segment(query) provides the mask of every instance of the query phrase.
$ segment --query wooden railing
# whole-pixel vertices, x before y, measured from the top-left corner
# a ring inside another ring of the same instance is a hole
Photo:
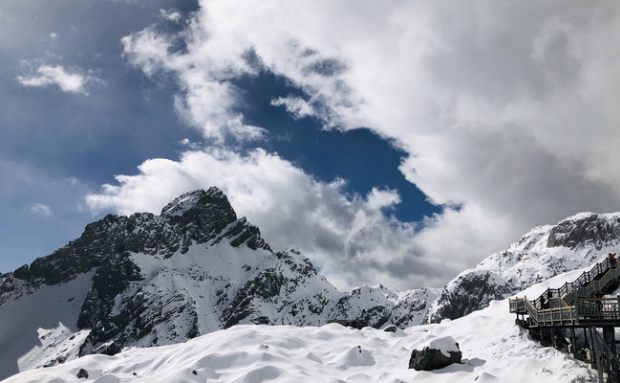
[[[578,324],[580,320],[600,321],[615,320],[620,320],[620,299],[612,298],[590,298],[594,296],[600,296],[606,287],[611,283],[620,279],[620,267],[613,265],[609,259],[594,265],[590,270],[583,272],[574,282],[567,282],[559,288],[549,288],[534,301],[529,301],[527,297],[511,299],[509,300],[510,312],[520,314],[528,314],[530,318],[530,324],[535,326],[574,325]]]
[[[563,299],[567,304],[571,305],[576,297],[589,297],[601,291],[607,284],[610,280],[615,279],[620,275],[620,268],[614,266],[613,269],[609,259],[606,259],[605,261],[597,263],[589,270],[582,273],[577,279],[572,282],[567,282],[559,288],[549,288],[533,302],[534,306],[538,309],[543,309],[547,299],[559,298]],[[603,281],[606,273],[611,270],[614,270],[613,275],[611,275]]]
[[[604,369],[599,369],[599,371],[604,370],[608,374],[608,378],[611,378],[612,374],[615,372],[620,371],[620,361],[618,355],[607,345],[605,341],[595,329],[592,333],[596,339],[596,345],[598,346],[599,354],[599,359],[598,363],[601,363],[601,367]],[[599,381],[602,381],[600,374],[599,376]],[[612,381],[611,379],[608,381]]]

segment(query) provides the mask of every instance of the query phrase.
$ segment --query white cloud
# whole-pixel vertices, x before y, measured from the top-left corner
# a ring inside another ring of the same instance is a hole
[[[299,119],[313,116],[317,113],[315,109],[306,101],[299,97],[288,96],[286,97],[280,97],[276,99],[271,101],[271,105],[276,106],[284,106],[286,110],[296,118]]]
[[[245,156],[226,150],[215,150],[210,152],[192,151],[184,153],[180,161],[157,159],[147,161],[139,167],[139,174],[132,176],[117,176],[118,185],[104,185],[102,193],[87,196],[87,203],[96,212],[113,209],[123,214],[130,214],[136,211],[147,211],[158,213],[165,204],[185,191],[216,186],[224,190],[239,216],[245,216],[260,228],[267,241],[276,249],[294,247],[308,255],[329,279],[341,287],[356,285],[362,281],[376,284],[381,283],[398,288],[429,284],[438,285],[443,282],[441,265],[416,256],[416,245],[412,240],[415,227],[384,215],[381,209],[399,202],[399,196],[395,191],[374,189],[366,196],[347,196],[343,191],[344,181],[338,180],[328,183],[320,182],[278,156],[258,149]]]
[[[166,10],[164,9],[160,9],[160,16],[164,19],[175,23],[179,22],[182,18],[181,14],[178,10],[174,9],[170,9]]]
[[[52,211],[50,207],[47,205],[40,203],[35,203],[31,205],[29,209],[31,213],[44,217],[48,217],[52,215]]]
[[[200,129],[206,138],[215,140],[221,144],[231,137],[239,141],[253,141],[263,139],[265,129],[244,123],[242,114],[234,111],[239,95],[236,88],[231,81],[237,76],[252,70],[250,66],[242,63],[240,68],[234,68],[235,62],[221,63],[217,60],[212,60],[205,56],[206,60],[196,63],[184,56],[170,52],[175,43],[175,38],[159,33],[153,28],[149,28],[122,39],[125,55],[131,64],[142,69],[147,76],[153,76],[160,72],[175,73],[183,94],[175,98],[175,108],[185,122]]]
[[[298,118],[312,116],[322,120],[326,129],[370,128],[409,153],[399,170],[427,195],[428,199],[447,208],[415,229],[377,212],[383,204],[395,203],[391,193],[346,199],[336,187],[296,179],[323,190],[332,190],[336,207],[324,201],[330,198],[326,193],[299,205],[300,215],[311,222],[315,206],[328,206],[336,211],[351,204],[364,213],[361,219],[330,219],[326,236],[315,236],[316,245],[344,265],[361,246],[360,260],[372,253],[378,270],[388,270],[381,254],[402,253],[412,275],[436,272],[439,280],[508,245],[535,224],[554,222],[579,211],[614,211],[620,203],[620,163],[616,160],[620,139],[617,123],[620,119],[620,48],[613,38],[620,33],[620,4],[613,2],[584,3],[580,1],[515,3],[491,1],[437,2],[292,2],[281,0],[265,2],[201,1],[201,7],[186,32],[179,36],[161,36],[149,28],[122,40],[129,61],[150,76],[160,71],[174,75],[181,88],[176,104],[178,112],[190,123],[223,143],[226,136],[248,139],[262,137],[260,128],[247,126],[236,109],[242,93],[231,84],[234,79],[270,70],[304,92],[303,98],[292,95],[273,100]],[[122,187],[105,191],[119,197],[111,206],[129,211],[140,207],[138,199],[123,199],[123,190],[131,189],[129,179],[121,179]],[[265,192],[256,202],[273,209],[272,221],[287,207],[277,207],[276,198]],[[154,182],[155,174],[169,175],[164,166],[149,177],[131,178],[132,182]],[[375,247],[366,241],[364,224],[379,238]],[[187,40],[187,50],[171,50],[178,37]],[[367,270],[352,271],[363,281]],[[389,244],[387,238],[400,238],[405,242]],[[261,183],[247,183],[249,191]],[[279,181],[291,188],[283,176]]]
[[[68,69],[61,65],[52,66],[50,65],[41,65],[35,72],[29,75],[19,76],[15,79],[24,86],[33,87],[46,87],[52,85],[57,85],[63,92],[74,93],[79,93],[87,95],[87,86],[93,84],[101,84],[104,82],[92,71],[84,72],[83,70],[75,68]]]
[[[373,209],[378,209],[390,207],[400,203],[401,201],[400,197],[396,191],[390,190],[380,190],[375,187],[373,187],[371,191],[367,197],[367,206]]]

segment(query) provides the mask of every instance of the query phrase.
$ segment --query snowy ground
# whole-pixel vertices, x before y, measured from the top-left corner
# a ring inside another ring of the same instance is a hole
[[[77,357],[79,349],[89,331],[80,331],[75,324],[77,318],[80,312],[81,305],[91,285],[93,273],[89,272],[82,275],[70,282],[40,290],[33,293],[26,290],[22,292],[24,296],[20,299],[6,302],[0,312],[0,374],[0,378],[26,370],[42,367],[42,361],[48,361],[60,356],[70,358]],[[20,290],[23,286],[16,286],[16,290]],[[32,329],[38,329],[35,333]]]
[[[492,302],[490,307],[454,321],[445,321],[440,324],[413,327],[395,334],[369,328],[359,331],[333,324],[320,327],[259,326],[245,325],[211,333],[182,344],[143,349],[137,348],[127,350],[115,356],[92,355],[54,367],[28,371],[7,379],[3,383],[50,383],[73,382],[118,383],[132,382],[157,383],[224,382],[252,383],[267,382],[431,382],[435,383],[484,382],[596,382],[595,374],[585,365],[552,348],[542,347],[528,339],[526,334],[514,324],[514,316],[508,313],[508,301]],[[464,363],[433,372],[418,372],[407,368],[411,351],[436,337],[451,336],[458,342],[463,353]],[[557,277],[541,285],[530,288],[524,293],[532,297],[548,285],[560,285],[581,272],[577,271]],[[89,372],[89,379],[79,379],[75,376],[82,367]]]

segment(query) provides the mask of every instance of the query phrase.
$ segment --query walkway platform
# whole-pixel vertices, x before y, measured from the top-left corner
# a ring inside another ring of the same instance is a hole
[[[527,297],[509,299],[510,312],[523,316],[527,323],[525,327],[581,327],[594,325],[620,327],[620,298],[603,298],[603,296],[612,292],[617,289],[620,283],[620,268],[617,264],[613,265],[608,260],[596,264],[574,281],[565,283],[561,288],[549,288],[540,296],[531,302]]]
[[[596,365],[600,383],[609,382],[620,383],[620,363],[618,343],[615,339],[615,329],[620,327],[620,295],[614,298],[604,297],[616,291],[620,285],[620,268],[616,262],[606,259],[580,275],[575,281],[566,283],[559,288],[550,288],[534,300],[529,300],[526,296],[509,299],[509,311],[517,315],[516,323],[527,329],[534,338],[547,342],[557,348],[563,348],[562,343],[567,344],[566,350],[574,356]],[[581,329],[581,335],[577,334],[577,329]],[[583,358],[577,355],[586,355]]]

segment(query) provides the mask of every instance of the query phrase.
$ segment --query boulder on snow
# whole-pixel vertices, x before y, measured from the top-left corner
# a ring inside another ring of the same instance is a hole
[[[335,323],[345,327],[348,327],[360,330],[365,327],[366,327],[366,323],[364,321],[358,320],[350,320],[334,319],[328,321],[328,324]]]
[[[89,375],[87,371],[85,369],[81,368],[78,373],[77,376],[77,378],[83,378],[88,379]]]
[[[414,369],[418,371],[429,371],[443,368],[455,363],[461,363],[462,357],[462,353],[459,348],[458,343],[451,337],[447,336],[434,338],[419,346],[419,349],[413,349],[409,363],[409,369]]]

